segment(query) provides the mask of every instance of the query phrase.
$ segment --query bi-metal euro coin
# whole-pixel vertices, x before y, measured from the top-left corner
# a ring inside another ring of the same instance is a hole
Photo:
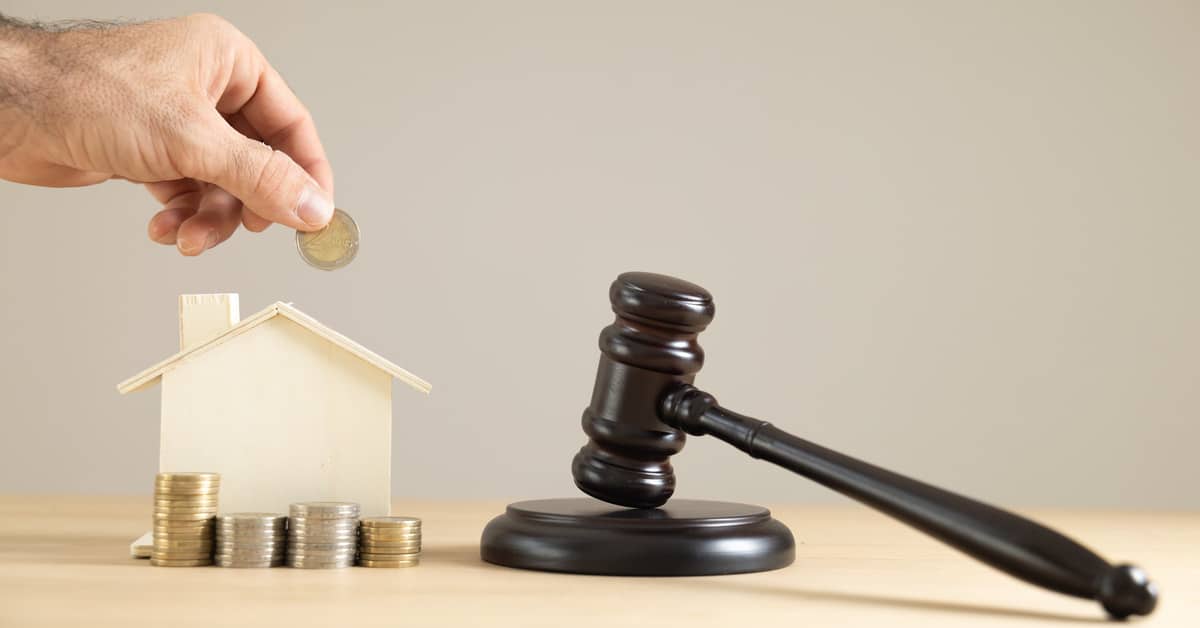
[[[297,248],[303,260],[311,266],[323,270],[336,270],[349,264],[355,257],[359,249],[360,233],[358,226],[351,216],[340,209],[336,209],[329,223],[323,229],[313,232],[296,231]]]

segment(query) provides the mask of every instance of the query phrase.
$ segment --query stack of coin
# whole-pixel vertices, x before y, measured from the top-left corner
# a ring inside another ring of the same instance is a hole
[[[421,549],[421,520],[414,517],[392,516],[394,517],[376,517],[363,519],[361,523],[360,564],[365,567],[386,568],[411,567],[418,565]]]
[[[150,560],[152,565],[178,567],[204,566],[211,565],[214,543],[214,520],[217,510],[220,476],[216,473],[173,472],[157,474],[155,484],[153,526],[153,547]]]
[[[353,566],[357,552],[359,504],[347,502],[306,502],[291,504],[288,531],[287,564],[292,567],[303,568],[339,568]]]
[[[284,562],[287,537],[287,515],[271,513],[235,513],[221,515],[217,518],[215,564],[221,567],[237,567],[241,568],[281,566]]]

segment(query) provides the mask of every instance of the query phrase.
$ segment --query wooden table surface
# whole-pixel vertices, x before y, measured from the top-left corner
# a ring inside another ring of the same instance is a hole
[[[551,574],[502,568],[479,561],[478,536],[485,522],[502,510],[503,503],[396,501],[394,512],[424,518],[424,556],[420,568],[386,570],[358,568],[319,571],[288,569],[157,568],[128,556],[129,541],[148,529],[150,498],[0,496],[0,627],[67,626],[220,626],[523,626],[585,627],[684,626],[1062,626],[1083,623],[1104,624],[1098,604],[1040,591],[977,563],[886,518],[853,504],[831,507],[772,505],[773,513],[792,528],[798,543],[796,562],[788,568],[768,573],[697,578],[624,578]],[[1037,511],[1028,513],[1114,558],[1141,564],[1159,585],[1163,597],[1155,614],[1139,623],[1167,627],[1200,627],[1200,513],[1157,513]]]

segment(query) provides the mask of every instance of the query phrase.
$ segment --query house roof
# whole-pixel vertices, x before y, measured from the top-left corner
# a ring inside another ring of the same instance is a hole
[[[187,360],[200,355],[212,348],[251,330],[277,316],[281,316],[296,323],[311,332],[323,338],[401,381],[426,394],[431,390],[431,384],[315,320],[287,303],[277,302],[241,321],[226,331],[203,343],[184,351],[177,353],[118,384],[118,391],[122,394],[138,391],[156,382],[164,372]]]

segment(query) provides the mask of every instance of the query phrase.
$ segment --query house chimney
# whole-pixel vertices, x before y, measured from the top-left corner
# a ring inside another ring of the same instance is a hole
[[[225,294],[205,294],[183,295],[179,296],[179,326],[180,352],[185,351],[201,344],[222,333],[238,323],[240,319],[238,295],[234,292]]]

